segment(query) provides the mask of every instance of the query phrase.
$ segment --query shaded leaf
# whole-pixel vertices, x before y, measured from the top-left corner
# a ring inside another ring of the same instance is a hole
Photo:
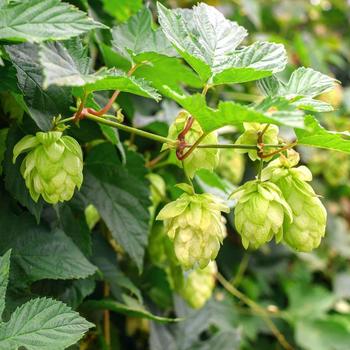
[[[111,300],[106,299],[104,300],[89,300],[82,305],[87,308],[93,310],[102,310],[106,309],[133,317],[144,318],[156,321],[163,323],[172,322],[177,322],[183,320],[179,318],[170,318],[159,316],[153,314],[147,310],[141,305],[135,302],[128,304],[130,305],[121,303]]]
[[[144,166],[144,160],[137,154],[130,152],[127,153],[126,162],[125,166],[122,165],[114,147],[110,144],[104,143],[93,148],[86,160],[84,181],[81,192],[87,203],[88,204],[93,203],[107,225],[113,236],[137,264],[138,268],[142,268],[143,259],[145,247],[147,243],[149,214],[148,207],[150,205],[149,198],[148,182],[145,177],[147,172]]]
[[[11,250],[8,250],[4,255],[0,257],[0,319],[1,321],[3,310],[4,312],[5,306],[5,302],[7,286],[9,281],[10,265]]]
[[[42,68],[39,61],[38,50],[38,45],[26,43],[21,45],[6,46],[5,48],[10,57],[13,64],[16,69],[18,82],[20,88],[24,96],[24,99],[31,117],[41,129],[47,131],[52,127],[52,119],[60,114],[64,116],[70,115],[69,107],[71,103],[71,94],[69,89],[65,88],[53,86],[44,91],[43,84],[44,78],[42,72]]]

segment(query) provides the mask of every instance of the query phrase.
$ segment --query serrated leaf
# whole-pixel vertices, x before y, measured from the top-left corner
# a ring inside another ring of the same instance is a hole
[[[9,279],[10,265],[11,250],[8,250],[4,255],[0,257],[0,320],[1,322],[2,314],[5,308],[5,304],[6,292]]]
[[[283,45],[270,43],[260,42],[241,49],[236,49],[247,35],[247,31],[236,23],[226,19],[218,10],[201,2],[191,10],[178,9],[174,10],[168,10],[158,2],[159,21],[166,36],[182,56],[193,68],[199,75],[203,81],[212,84],[236,83],[256,80],[276,72],[283,70],[287,62],[286,54]]]
[[[40,60],[45,77],[43,85],[47,88],[52,85],[62,86],[81,87],[88,93],[95,91],[106,90],[119,90],[158,100],[161,96],[144,80],[128,76],[124,71],[113,69],[109,70],[105,69],[93,74],[88,74],[85,66],[81,67],[81,64],[72,57],[66,47],[60,43],[50,43],[41,46],[40,53]]]
[[[172,322],[178,322],[183,319],[177,318],[171,318],[159,316],[153,314],[147,310],[141,305],[134,301],[128,305],[129,304],[124,304],[113,300],[105,299],[103,300],[90,300],[84,303],[83,306],[90,310],[105,310],[105,309],[130,316],[140,318],[144,318],[156,321],[163,323]],[[128,300],[132,300],[129,297]]]
[[[95,28],[107,28],[102,24],[97,22],[90,18],[83,12],[71,5],[57,0],[27,0],[27,1],[0,8],[0,39],[19,42],[25,41],[34,42],[38,42],[50,39],[57,40],[67,39],[71,37],[76,36]]]
[[[279,44],[264,42],[257,42],[236,52],[232,57],[226,64],[229,68],[224,69],[218,73],[214,75],[213,80],[214,84],[237,83],[261,79],[272,74],[283,70],[287,62],[287,56],[283,45]]]
[[[15,310],[8,322],[0,324],[0,350],[16,350],[24,346],[27,350],[62,350],[75,343],[80,339],[89,328],[94,327],[94,325],[83,318],[76,312],[61,302],[45,298],[38,298],[29,301]]]
[[[140,303],[142,303],[142,296],[140,291],[134,284],[122,271],[119,266],[117,259],[117,255],[104,239],[100,236],[94,236],[93,245],[93,254],[92,259],[93,263],[97,266],[102,273],[105,281],[109,283],[112,295],[116,298],[121,298],[123,289],[127,290],[131,293],[137,298]]]
[[[275,76],[264,79],[258,83],[263,93],[269,96],[283,96],[290,100],[291,104],[300,109],[318,112],[327,112],[333,110],[333,107],[328,103],[314,99],[314,97],[319,95],[333,88],[337,82],[337,80],[310,68],[300,67],[292,73],[288,82],[286,83]]]
[[[270,123],[278,125],[283,125],[295,128],[304,128],[304,120],[303,113],[293,113],[282,111],[261,112],[247,106],[229,101],[220,101],[218,107],[214,109],[208,106],[206,103],[205,97],[199,94],[191,95],[181,95],[170,89],[167,89],[167,94],[195,117],[205,132],[210,132],[227,125],[236,125],[245,122],[251,122]]]
[[[70,279],[85,278],[95,273],[96,267],[90,263],[75,245],[72,240],[59,229],[50,230],[46,225],[37,225],[32,216],[26,213],[19,215],[12,213],[4,203],[0,204],[0,222],[2,223],[0,229],[0,255],[9,249],[12,248],[12,260],[16,267],[21,269],[24,273],[28,282],[32,282],[43,279]]]
[[[58,115],[67,116],[71,115],[69,108],[72,99],[70,89],[63,87],[58,87],[54,86],[50,87],[46,90],[43,89],[43,83],[44,79],[41,66],[38,55],[39,47],[34,44],[25,43],[25,44],[6,46],[5,48],[17,72],[18,84],[24,96],[24,99],[31,117],[41,129],[46,131],[51,129],[53,117]]]
[[[148,183],[144,176],[148,173],[144,166],[144,161],[140,155],[132,152],[127,152],[126,164],[122,165],[112,144],[103,143],[93,148],[86,160],[83,187],[82,185],[81,193],[87,204],[94,204],[114,237],[136,263],[139,269],[142,270],[143,259],[145,248],[147,243],[149,215],[148,206],[150,205]]]
[[[152,25],[152,14],[150,10],[145,7],[129,19],[127,23],[114,27],[112,31],[113,41],[112,40],[113,49],[121,55],[129,60],[137,60],[137,55],[148,52],[152,52],[160,55],[175,56],[177,55],[171,44],[167,39],[161,29],[153,30]]]
[[[322,148],[350,153],[350,132],[342,132],[330,131],[322,127],[316,119],[312,116],[306,116],[305,123],[308,128],[307,130],[295,130],[298,141],[298,144],[302,145]]]

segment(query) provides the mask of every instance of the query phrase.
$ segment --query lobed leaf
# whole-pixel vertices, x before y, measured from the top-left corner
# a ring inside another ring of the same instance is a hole
[[[10,264],[11,250],[8,250],[4,255],[0,257],[0,321],[2,317],[2,314],[5,308],[5,304],[6,292],[9,280],[10,266]]]

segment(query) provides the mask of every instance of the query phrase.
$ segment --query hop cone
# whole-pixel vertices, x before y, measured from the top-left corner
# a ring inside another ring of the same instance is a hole
[[[199,169],[204,168],[212,171],[217,165],[219,158],[219,151],[215,148],[208,149],[200,148],[196,148],[183,162],[185,170],[189,177],[193,178],[195,173]],[[182,132],[190,115],[187,112],[183,111],[179,113],[174,122],[169,129],[168,138],[173,139],[177,139],[178,135]],[[185,141],[189,144],[194,144],[203,133],[202,129],[198,122],[194,121],[191,128],[185,136]],[[201,144],[218,144],[217,134],[213,131],[202,140]],[[181,167],[181,162],[176,159],[176,163]],[[165,149],[166,145],[162,147]],[[184,151],[188,150],[188,148]]]
[[[78,142],[71,137],[62,135],[60,131],[53,131],[49,132],[39,132],[34,136],[28,135],[21,139],[15,146],[13,152],[13,163],[21,153],[28,152],[21,165],[21,172],[31,196],[35,202],[41,195],[46,202],[53,204],[58,202],[70,200],[74,193],[75,187],[80,188],[83,180],[83,176],[82,172],[83,166],[82,150]]]
[[[220,156],[219,163],[217,169],[218,173],[226,179],[231,182],[235,184],[239,184],[242,180],[242,178],[244,173],[245,167],[244,157],[240,154],[230,149],[221,149],[220,152]]]
[[[97,209],[93,204],[89,204],[85,209],[84,213],[85,215],[86,222],[90,230],[92,230],[101,218],[99,213]]]
[[[243,246],[247,249],[249,246],[255,249],[259,247],[263,244],[270,241],[275,234],[277,243],[282,239],[283,233],[283,221],[287,215],[286,221],[292,221],[292,216],[291,209],[284,199],[281,191],[276,185],[270,182],[262,182],[255,180],[246,183],[240,187],[233,193],[232,197],[238,199],[234,215],[235,225],[238,232],[241,236]]]
[[[203,269],[198,269],[190,271],[185,277],[184,283],[179,293],[192,308],[197,309],[201,308],[211,296],[215,285],[215,276],[217,271],[216,262],[211,262]]]
[[[176,256],[180,263],[186,270],[197,266],[204,268],[210,261],[215,259],[218,253],[220,246],[226,234],[226,229],[221,212],[229,212],[229,208],[223,204],[215,197],[209,194],[195,194],[190,186],[183,184],[178,186],[187,191],[176,200],[166,205],[157,216],[157,220],[165,220],[165,228],[169,237],[174,241],[174,248]]]
[[[327,216],[326,210],[312,188],[306,181],[312,181],[312,175],[308,168],[304,166],[293,168],[299,161],[299,154],[293,151],[288,151],[288,157],[281,157],[273,161],[263,170],[262,175],[263,179],[269,179],[277,185],[281,190],[287,202],[292,209],[293,219],[292,223],[286,221],[284,224],[284,241],[297,251],[308,252],[318,247],[325,232]]]
[[[267,124],[251,123],[243,123],[245,131],[236,141],[236,144],[240,144],[257,145],[259,132],[262,132],[265,128]],[[268,144],[278,144],[278,138],[279,128],[275,125],[270,125],[265,131],[262,138],[263,143]],[[241,153],[247,153],[251,160],[255,161],[258,157],[256,150],[236,150],[236,152]],[[266,161],[271,160],[271,156],[263,159]]]

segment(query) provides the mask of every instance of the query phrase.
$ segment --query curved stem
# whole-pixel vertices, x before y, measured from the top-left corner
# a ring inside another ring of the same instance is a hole
[[[295,350],[288,342],[282,333],[278,329],[274,323],[271,319],[267,311],[262,307],[247,296],[241,292],[231,284],[219,273],[217,275],[217,279],[220,283],[228,292],[242,301],[253,310],[262,317],[271,331],[275,336],[282,347],[286,350]]]
[[[200,143],[207,135],[206,133],[203,133],[197,140],[189,149],[187,152],[182,155],[181,156],[177,155],[178,159],[183,161],[185,159],[189,156],[190,156],[193,151],[198,147]]]
[[[98,116],[88,113],[85,116],[86,119],[89,119],[99,123],[111,126],[130,133],[134,133],[136,135],[154,140],[159,142],[168,144],[172,146],[176,146],[177,145],[177,141],[148,132],[132,127],[113,121],[106,119],[101,116]]]

